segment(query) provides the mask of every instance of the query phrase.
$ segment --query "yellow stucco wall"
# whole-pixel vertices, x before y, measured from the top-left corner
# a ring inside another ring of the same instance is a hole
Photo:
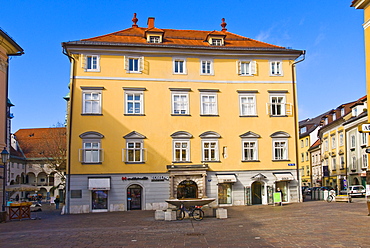
[[[171,134],[178,131],[186,131],[194,136],[190,141],[190,159],[193,164],[201,164],[201,139],[199,135],[207,131],[214,131],[220,134],[219,145],[220,163],[208,163],[210,170],[221,171],[292,169],[287,163],[295,163],[295,145],[294,120],[292,115],[287,117],[270,117],[267,113],[267,104],[269,100],[269,90],[281,90],[286,91],[286,102],[293,104],[293,92],[291,80],[291,61],[283,61],[284,76],[269,76],[269,60],[265,59],[256,60],[258,65],[258,73],[254,76],[238,76],[236,72],[237,59],[222,58],[214,59],[214,76],[206,76],[200,75],[200,58],[187,58],[187,75],[172,75],[172,57],[157,56],[145,57],[144,73],[138,74],[128,74],[124,69],[124,56],[102,56],[100,58],[100,72],[85,72],[81,65],[81,56],[76,56],[76,77],[90,77],[75,79],[74,88],[71,161],[72,165],[72,174],[100,173],[144,173],[167,172],[166,165],[172,164],[172,141]],[[82,140],[79,135],[88,131],[95,131],[105,135],[101,142],[104,152],[104,162],[100,164],[81,164],[78,159],[78,152],[82,147]],[[145,136],[144,146],[147,150],[147,160],[145,164],[125,164],[122,160],[122,150],[127,145],[123,136],[135,130]],[[102,94],[102,116],[82,116],[82,89],[85,86],[105,87]],[[134,87],[147,88],[144,92],[144,116],[124,116],[124,92],[123,87]],[[189,88],[190,116],[171,116],[171,92],[169,88]],[[277,131],[284,131],[290,135],[288,156],[290,161],[272,162],[272,140],[269,135]],[[242,162],[242,145],[240,135],[250,131],[262,136],[258,139],[259,145],[259,162]],[[210,117],[200,116],[200,94],[199,89],[218,89],[218,117]],[[258,117],[239,117],[239,99],[238,90],[256,90],[257,113]],[[227,147],[227,159],[222,156],[222,147]],[[128,80],[126,78],[141,79],[140,81]],[[103,77],[115,78],[108,79]]]

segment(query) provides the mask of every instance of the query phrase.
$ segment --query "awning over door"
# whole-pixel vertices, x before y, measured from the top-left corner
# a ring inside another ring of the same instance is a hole
[[[236,176],[234,175],[216,175],[217,177],[218,183],[233,183],[237,182]]]
[[[289,172],[285,173],[273,173],[276,178],[276,181],[290,181],[294,180],[294,179],[293,175]]]
[[[110,190],[110,178],[89,178],[89,182],[88,186],[89,190]]]

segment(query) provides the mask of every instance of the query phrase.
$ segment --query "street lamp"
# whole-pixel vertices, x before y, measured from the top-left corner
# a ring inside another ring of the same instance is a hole
[[[6,200],[6,190],[5,192],[6,184],[7,180],[6,179],[7,172],[6,168],[6,164],[9,158],[9,153],[6,149],[5,146],[3,150],[1,153],[1,157],[4,168],[3,181],[3,197],[2,212],[5,212]]]

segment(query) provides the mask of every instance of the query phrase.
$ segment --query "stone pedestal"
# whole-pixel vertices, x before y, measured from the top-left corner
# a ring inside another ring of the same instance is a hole
[[[172,211],[171,209],[167,209],[167,210],[164,215],[165,215],[165,219],[163,220],[168,221],[172,221],[176,220],[176,211]]]
[[[156,210],[155,213],[155,220],[165,220],[165,211],[161,210]]]
[[[227,217],[227,209],[219,208],[216,210],[216,218],[221,219],[226,219]]]

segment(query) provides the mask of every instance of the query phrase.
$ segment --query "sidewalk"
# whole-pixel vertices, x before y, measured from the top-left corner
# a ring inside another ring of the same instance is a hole
[[[355,199],[354,203],[329,203],[322,201],[312,201],[281,206],[240,206],[227,208],[229,219],[206,218],[202,221],[195,221],[188,219],[181,221],[154,221],[154,211],[136,211],[86,214],[74,215],[60,215],[60,211],[52,209],[46,209],[41,212],[34,212],[42,220],[28,220],[16,221],[0,224],[0,247],[370,247],[370,220],[365,199]]]

